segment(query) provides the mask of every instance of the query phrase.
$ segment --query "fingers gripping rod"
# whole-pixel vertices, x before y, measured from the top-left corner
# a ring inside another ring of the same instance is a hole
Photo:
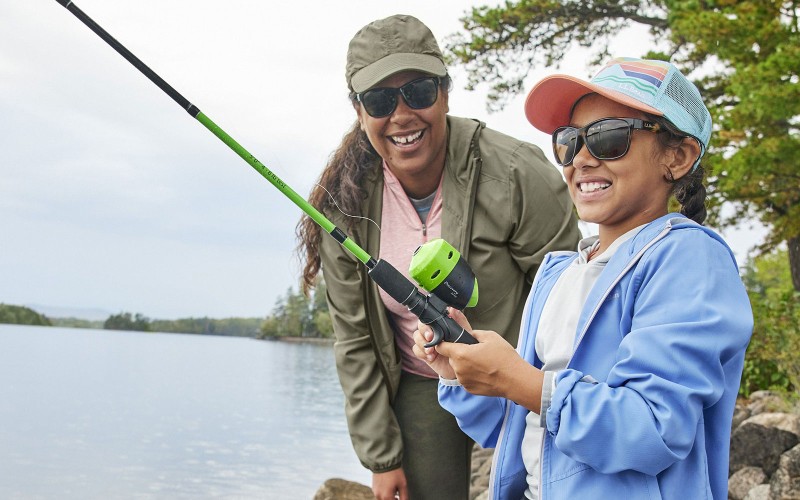
[[[446,304],[435,296],[423,294],[416,286],[389,263],[380,259],[376,260],[358,245],[313,206],[297,193],[183,96],[87,15],[70,0],[56,0],[135,67],[193,117],[224,143],[296,205],[367,267],[369,276],[393,298],[405,306],[423,322],[430,325],[434,332],[434,338],[427,346],[435,345],[443,341],[467,343],[478,343],[475,339],[446,314]]]

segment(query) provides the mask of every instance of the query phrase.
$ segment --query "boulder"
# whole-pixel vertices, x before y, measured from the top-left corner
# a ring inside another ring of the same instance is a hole
[[[312,500],[374,500],[372,489],[362,484],[337,478],[333,478],[325,481],[315,494]]]
[[[728,481],[728,494],[730,500],[744,500],[747,496],[749,491],[757,485],[766,483],[769,478],[760,467],[754,467],[748,466],[742,468],[731,476]]]
[[[471,460],[471,473],[470,496],[470,500],[477,500],[481,498],[481,494],[486,493],[488,489],[491,466],[494,449],[483,449],[476,444],[473,449]]]
[[[754,487],[748,493],[744,500],[771,500],[770,493],[770,485],[766,484],[762,484]]]
[[[761,467],[768,477],[771,477],[778,467],[781,454],[798,444],[800,438],[794,431],[798,416],[789,414],[776,414],[762,413],[749,418],[742,423],[733,433],[731,437],[730,462],[730,472],[734,473],[747,466]]]
[[[782,412],[787,410],[787,405],[783,399],[775,392],[767,390],[752,392],[748,401],[747,408],[751,416],[752,415],[769,412]]]
[[[786,452],[781,456],[778,468],[770,480],[772,498],[779,499],[800,499],[800,445],[799,445]]]

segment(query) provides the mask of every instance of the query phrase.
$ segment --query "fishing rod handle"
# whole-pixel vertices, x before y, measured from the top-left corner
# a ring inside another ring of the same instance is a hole
[[[424,346],[431,347],[437,345],[443,341],[470,344],[476,344],[477,340],[473,337],[453,319],[447,315],[446,303],[434,295],[426,295],[419,291],[414,284],[387,261],[380,259],[368,272],[369,276],[391,297],[406,307],[419,318],[421,322],[428,325],[432,328],[434,335],[433,340]]]

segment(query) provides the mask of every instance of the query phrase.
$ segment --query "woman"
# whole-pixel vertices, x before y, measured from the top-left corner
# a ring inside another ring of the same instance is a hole
[[[450,80],[438,44],[428,28],[412,16],[396,15],[367,24],[351,40],[347,56],[346,77],[357,120],[331,158],[309,200],[371,255],[385,259],[406,275],[413,252],[422,242],[441,237],[456,247],[469,262],[480,284],[481,301],[467,313],[476,325],[493,325],[512,342],[517,335],[524,299],[540,262],[547,251],[574,247],[580,235],[563,179],[538,148],[486,128],[479,121],[447,116]],[[336,341],[334,349],[339,377],[346,399],[346,414],[354,448],[363,465],[373,472],[372,488],[378,499],[468,499],[471,440],[460,431],[452,415],[440,409],[436,397],[437,375],[412,353],[417,318],[371,283],[362,264],[306,217],[299,223],[300,251],[305,255],[304,284],[311,287],[322,269]]]
[[[461,428],[485,447],[496,447],[490,498],[521,499],[627,498],[634,499],[727,498],[728,456],[732,416],[754,318],[732,253],[721,237],[701,225],[705,217],[702,158],[711,134],[711,119],[697,89],[669,62],[623,58],[611,61],[589,83],[566,75],[549,76],[534,87],[525,103],[528,120],[537,128],[552,135],[554,155],[563,169],[579,218],[598,225],[599,235],[582,240],[578,252],[557,252],[546,256],[527,302],[517,351],[495,332],[475,330],[476,345],[443,344],[433,350],[423,347],[431,332],[423,324],[415,335],[415,352],[441,375],[440,403],[457,417]],[[668,201],[673,194],[682,207],[681,214],[669,214]],[[452,313],[463,326],[470,328],[462,314]]]

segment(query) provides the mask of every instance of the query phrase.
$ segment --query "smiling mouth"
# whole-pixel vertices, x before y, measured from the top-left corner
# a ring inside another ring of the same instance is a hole
[[[411,134],[402,136],[389,136],[389,138],[394,144],[402,146],[406,146],[414,144],[420,141],[424,134],[424,130],[420,130]]]
[[[583,193],[591,193],[607,189],[612,185],[610,183],[602,182],[588,182],[584,183],[579,183],[578,186],[579,191]]]

